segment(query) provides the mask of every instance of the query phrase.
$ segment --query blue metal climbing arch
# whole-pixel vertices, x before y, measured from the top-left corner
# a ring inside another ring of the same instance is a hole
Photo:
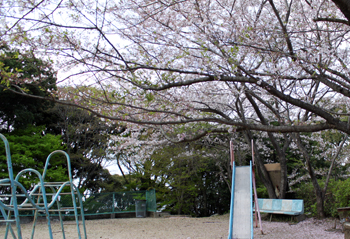
[[[45,166],[42,175],[39,171],[30,168],[24,169],[14,176],[13,171],[9,144],[5,136],[0,133],[0,137],[5,145],[8,174],[8,178],[0,179],[0,187],[9,189],[10,194],[0,194],[0,209],[3,220],[0,221],[6,224],[6,230],[4,238],[7,238],[9,233],[14,238],[22,239],[22,235],[21,228],[19,211],[29,210],[30,211],[35,211],[31,238],[34,238],[35,228],[39,213],[45,213],[50,239],[53,239],[53,235],[50,218],[50,213],[54,212],[58,212],[63,238],[66,239],[64,228],[63,217],[62,213],[74,211],[75,221],[77,229],[78,239],[87,238],[86,231],[82,198],[77,188],[73,183],[72,179],[70,159],[68,154],[61,150],[54,151],[47,157]],[[47,182],[45,179],[52,156],[57,154],[62,154],[66,157],[69,180],[65,182]],[[23,186],[19,181],[20,177],[24,178],[27,173],[38,176],[38,182],[30,191]],[[69,193],[72,199],[72,207],[61,207],[60,200],[60,196]],[[14,231],[13,227],[14,223],[16,228]],[[81,217],[81,221],[79,221],[79,216]]]

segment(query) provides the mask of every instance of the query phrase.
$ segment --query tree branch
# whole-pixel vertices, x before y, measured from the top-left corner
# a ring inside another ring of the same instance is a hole
[[[315,22],[330,22],[339,23],[347,25],[350,25],[350,22],[347,20],[332,18],[316,18],[312,20]]]

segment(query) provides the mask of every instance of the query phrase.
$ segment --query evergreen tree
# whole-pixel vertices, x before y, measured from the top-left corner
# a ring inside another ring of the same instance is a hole
[[[0,49],[0,70],[1,68],[0,80],[1,84],[10,87],[10,89],[17,91],[23,91],[38,96],[46,96],[48,95],[47,91],[51,92],[56,90],[56,74],[51,67],[49,63],[37,58],[32,53],[21,53],[17,50],[13,50],[6,46],[2,46]],[[28,124],[35,125],[42,125],[47,123],[50,119],[50,115],[45,111],[53,106],[53,103],[45,100],[22,96],[12,92],[0,86],[0,123],[2,130],[8,132],[14,129],[21,128],[25,128]]]
[[[44,130],[44,127],[36,127],[32,126],[25,129],[18,129],[4,135],[9,142],[11,154],[12,166],[15,177],[19,171],[28,168],[32,168],[42,173],[44,168],[47,157],[53,150],[64,150],[61,137],[50,134],[43,134]],[[45,181],[66,181],[68,178],[66,158],[60,155],[56,155],[50,161],[50,166],[46,176]],[[0,165],[0,178],[8,178],[8,171],[4,144],[1,141],[0,152],[0,159],[2,163]],[[24,178],[22,176],[20,182],[29,190],[33,185],[39,181],[35,174],[27,173]]]

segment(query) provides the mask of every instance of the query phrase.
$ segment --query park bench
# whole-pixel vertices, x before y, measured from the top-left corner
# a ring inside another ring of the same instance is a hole
[[[271,215],[270,222],[273,214],[279,214],[290,215],[294,217],[299,221],[303,220],[304,218],[304,207],[303,200],[297,199],[260,199],[262,198],[258,199],[259,211],[265,213],[270,213]]]

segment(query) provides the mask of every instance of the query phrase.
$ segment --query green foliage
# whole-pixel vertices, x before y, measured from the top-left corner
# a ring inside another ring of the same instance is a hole
[[[49,63],[40,60],[30,53],[22,53],[16,50],[12,50],[5,46],[0,48],[0,121],[2,132],[17,131],[10,134],[11,140],[14,144],[13,149],[14,166],[19,168],[26,167],[42,169],[47,155],[55,149],[63,148],[62,141],[48,151],[42,143],[33,142],[33,134],[37,137],[43,134],[48,144],[53,143],[51,138],[61,137],[71,158],[73,177],[78,180],[78,186],[94,192],[107,191],[114,191],[122,185],[112,178],[108,170],[104,169],[102,161],[107,159],[106,150],[108,146],[109,135],[119,130],[116,125],[102,120],[84,111],[70,107],[55,105],[47,101],[21,96],[10,91],[8,89],[16,90],[20,89],[32,95],[47,96],[47,92],[54,92],[56,88],[56,76]],[[55,165],[56,161],[51,163],[52,170],[46,176],[60,181],[62,169]],[[32,128],[26,128],[27,125],[46,126],[40,128],[39,132],[35,131],[31,132]],[[20,133],[21,137],[14,137]],[[85,90],[94,90],[92,87]]]
[[[256,188],[257,192],[258,198],[269,198],[269,197],[266,187],[262,186]]]
[[[342,207],[349,207],[350,205],[350,178],[347,179],[343,181],[341,180],[336,181],[332,180],[329,185],[329,193],[327,198],[328,200],[326,201],[327,203],[326,207],[327,211],[331,216],[335,216],[338,214],[336,209]]]
[[[16,175],[21,169],[31,168],[35,169],[42,173],[44,168],[47,156],[53,151],[59,149],[63,150],[64,147],[60,136],[56,136],[49,134],[42,135],[44,127],[40,127],[28,126],[27,129],[19,130],[14,130],[13,132],[3,135],[8,139],[10,146],[12,163],[14,175]],[[66,165],[66,160],[63,156],[52,157],[50,165],[45,181],[65,181],[68,179]],[[8,172],[4,146],[0,146],[0,159],[2,163],[0,165],[0,178],[8,178]],[[36,175],[28,174],[19,181],[26,187],[30,188],[33,184],[38,182],[38,179]]]
[[[154,188],[156,191],[158,207],[173,214],[185,214],[195,216],[208,216],[217,213],[221,214],[229,210],[230,200],[230,194],[228,186],[221,176],[223,173],[218,165],[221,161],[225,160],[225,156],[217,155],[217,158],[209,153],[213,153],[208,146],[204,147],[198,142],[191,142],[193,143],[179,144],[164,147],[154,152],[150,158],[135,164],[136,171],[130,175],[125,175],[128,181],[127,190],[145,190]]]
[[[9,88],[15,91],[21,90],[29,94],[40,96],[47,96],[46,90],[52,91],[56,90],[56,76],[50,65],[48,63],[36,58],[34,55],[21,53],[16,50],[11,50],[7,47],[2,45],[0,55],[0,119],[3,126],[2,128],[8,131],[11,129],[24,128],[29,124],[42,125],[46,123],[48,115],[44,112],[49,108],[53,106],[51,102],[19,95],[12,92],[5,88]]]
[[[302,183],[298,188],[296,191],[296,198],[305,200],[304,201],[304,211],[307,213],[312,213],[313,217],[317,215],[316,206],[316,197],[315,195],[313,186],[311,182],[307,182],[309,183]]]
[[[67,152],[71,158],[73,173],[73,178],[78,179],[78,186],[84,190],[88,190],[93,193],[98,192],[105,192],[118,191],[121,187],[121,183],[110,175],[109,171],[103,168],[104,161],[108,159],[106,153],[109,146],[109,140],[111,135],[120,133],[118,125],[103,121],[95,116],[87,112],[77,108],[60,105],[57,105],[48,112],[55,117],[55,121],[46,126],[46,131],[55,134],[61,134],[63,141],[67,146]]]
[[[350,178],[344,180],[330,180],[327,192],[325,196],[325,212],[326,216],[338,217],[337,208],[344,207],[350,207]],[[312,183],[302,183],[296,192],[297,198],[300,198],[304,200],[304,206],[305,212],[310,212],[312,216],[317,216],[316,199]],[[324,181],[318,180],[322,189],[324,186]]]

